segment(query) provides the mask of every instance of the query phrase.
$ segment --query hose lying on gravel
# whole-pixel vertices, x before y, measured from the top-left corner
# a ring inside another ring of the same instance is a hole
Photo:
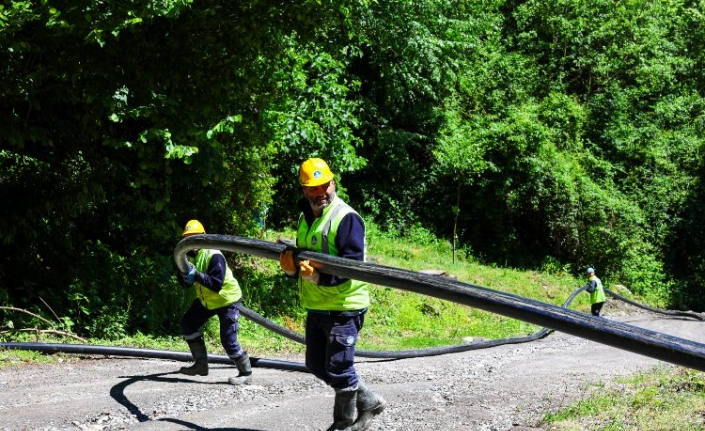
[[[538,340],[550,334],[552,330],[543,328],[538,331],[526,336],[487,340],[458,345],[440,347],[436,348],[420,349],[401,351],[373,351],[361,349],[356,349],[355,356],[371,358],[394,358],[399,359],[406,358],[430,356],[484,349],[507,344],[518,344]],[[241,306],[241,314],[250,320],[274,332],[291,340],[304,344],[305,340],[304,336],[279,325],[267,319],[247,307]],[[694,313],[657,309],[640,304],[605,289],[606,293],[618,299],[639,307],[656,313],[693,318],[699,320],[705,320],[703,316]],[[571,294],[567,300],[561,306],[567,308],[575,297],[586,289],[581,287]]]
[[[433,348],[398,351],[375,351],[360,349],[355,349],[355,355],[361,357],[398,359],[431,356],[475,350],[484,349],[506,344],[515,344],[528,342],[537,340],[548,335],[551,331],[546,328],[545,327],[533,334],[520,337],[512,337],[490,340],[486,340],[465,344]],[[241,306],[240,310],[242,315],[254,322],[274,332],[298,343],[305,344],[305,338],[301,335],[277,324],[265,318],[247,307]]]
[[[705,321],[705,317],[701,314],[696,313],[688,311],[666,310],[655,308],[642,304],[636,302],[620,295],[616,293],[605,288],[605,292],[611,296],[617,299],[625,302],[631,305],[653,312],[662,314],[667,315],[691,318],[702,321]]]
[[[278,260],[281,252],[288,249],[293,249],[296,259],[312,261],[319,271],[426,295],[473,307],[573,335],[675,364],[705,371],[705,344],[657,332],[530,299],[443,277],[347,259],[295,248],[290,245],[228,235],[203,234],[183,238],[174,249],[175,263],[181,272],[185,273],[189,265],[185,254],[191,250],[203,248],[245,253],[255,256]],[[418,355],[439,354],[472,349],[482,347],[482,343],[473,343],[469,345],[445,347],[418,352],[375,352],[375,357],[397,358],[407,354]],[[517,341],[510,339],[486,342],[488,346]],[[242,314],[257,319],[256,313],[247,310]],[[272,329],[278,327],[270,322],[268,327]],[[545,336],[546,331],[542,330],[537,334]],[[358,354],[371,354],[363,351]]]
[[[114,356],[123,356],[171,360],[188,362],[193,360],[191,353],[139,348],[130,348],[110,346],[103,346],[72,344],[52,343],[8,342],[0,342],[0,347],[18,350],[29,350],[47,353],[57,353],[88,354]],[[291,371],[309,372],[307,368],[302,364],[294,362],[256,358],[250,357],[252,367],[269,368]],[[226,355],[216,355],[208,354],[208,363],[228,364],[232,365],[232,360]]]
[[[372,351],[356,348],[356,356],[360,357],[397,359],[438,355],[490,348],[501,345],[523,343],[537,340],[548,335],[555,329],[658,359],[705,371],[705,345],[691,341],[576,312],[567,308],[573,299],[586,288],[577,288],[560,307],[448,279],[443,277],[344,259],[293,248],[298,256],[316,262],[326,272],[436,297],[472,306],[533,323],[549,323],[554,329],[544,327],[533,334],[443,347],[400,351]],[[174,250],[175,261],[181,272],[187,271],[185,252],[197,248],[210,248],[240,252],[278,260],[279,253],[292,246],[233,236],[217,235],[197,235],[183,239]],[[143,357],[188,361],[192,360],[191,353],[101,346],[37,343],[9,343],[0,343],[0,347],[48,352],[83,353]],[[304,337],[267,319],[245,306],[241,306],[241,314],[250,320],[276,333],[296,342],[305,343]],[[617,299],[652,312],[704,320],[703,316],[695,313],[657,309],[640,304],[606,289],[606,293]],[[291,362],[252,358],[252,366],[307,372],[305,365]],[[231,360],[225,355],[209,355],[209,362],[231,364]],[[557,314],[556,308],[565,311]]]

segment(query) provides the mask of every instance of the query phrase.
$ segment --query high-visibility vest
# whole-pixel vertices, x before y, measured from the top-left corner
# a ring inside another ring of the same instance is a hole
[[[197,282],[193,284],[197,296],[204,307],[208,309],[214,309],[224,307],[232,304],[238,301],[242,296],[242,292],[237,280],[233,275],[231,270],[226,262],[225,269],[225,278],[220,292],[215,292]],[[189,258],[196,268],[197,271],[207,273],[211,259],[216,254],[222,255],[222,251],[211,249],[200,249],[195,258]]]
[[[591,304],[599,303],[604,302],[606,298],[603,286],[601,280],[594,275],[588,279],[596,282],[595,290],[590,294],[590,298]]]
[[[298,284],[301,303],[304,308],[311,310],[343,311],[352,310],[360,310],[368,307],[370,302],[367,282],[351,279],[337,286],[321,286],[306,280],[299,276]],[[331,203],[323,211],[320,217],[316,218],[310,227],[302,214],[300,218],[297,236],[297,247],[311,251],[337,256],[339,252],[335,244],[335,239],[340,222],[344,216],[353,213],[357,214],[352,208],[336,196]]]

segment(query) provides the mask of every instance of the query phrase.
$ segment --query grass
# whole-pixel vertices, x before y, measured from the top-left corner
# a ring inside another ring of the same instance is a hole
[[[53,355],[47,355],[43,353],[31,351],[0,349],[0,368],[33,364],[53,364],[71,358],[71,355],[60,353]]]
[[[541,424],[550,430],[563,431],[639,431],[647,430],[680,431],[705,430],[705,373],[671,365],[661,365],[649,371],[616,380],[608,387],[595,386],[590,395],[559,411],[546,414]]]
[[[372,303],[361,338],[361,348],[390,350],[434,347],[466,343],[469,338],[492,339],[527,335],[541,329],[535,325],[478,309],[415,293],[382,286],[373,286],[372,291]],[[453,254],[451,243],[437,239],[420,228],[411,234],[411,239],[378,232],[373,226],[370,230],[370,239],[368,243],[368,262],[414,271],[429,270],[441,271],[461,281],[496,291],[509,293],[561,306],[580,283],[575,277],[564,272],[553,274],[542,272],[491,267],[477,263],[469,256],[459,253]],[[589,310],[587,297],[579,297],[574,303],[574,308],[583,311]]]

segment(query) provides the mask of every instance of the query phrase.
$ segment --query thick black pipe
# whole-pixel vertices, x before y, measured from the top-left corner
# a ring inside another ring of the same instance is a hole
[[[670,310],[666,310],[650,307],[646,305],[638,303],[605,288],[605,292],[616,299],[623,301],[631,305],[653,312],[667,315],[690,318],[696,319],[701,321],[705,321],[705,316],[689,311]]]
[[[446,278],[390,267],[335,257],[313,252],[296,250],[298,259],[309,259],[321,271],[359,280],[418,293],[462,304],[531,323],[671,363],[705,371],[705,345],[697,342],[574,311],[538,301]],[[210,248],[243,253],[278,260],[280,253],[288,247],[282,244],[235,236],[206,234],[187,237],[178,243],[174,251],[175,263],[184,274],[187,268],[185,253],[192,249]]]
[[[481,341],[463,344],[430,348],[399,351],[373,351],[362,349],[356,349],[355,355],[359,357],[396,359],[434,356],[489,348],[507,344],[516,344],[535,341],[548,335],[553,331],[546,328],[542,328],[535,333],[524,336]],[[276,333],[301,344],[305,344],[305,337],[296,332],[292,331],[269,320],[241,304],[241,315],[254,322]],[[646,309],[655,313],[691,318],[703,321],[703,316],[690,312],[677,312],[649,307],[629,300],[606,289],[604,290],[616,299],[624,301],[640,308]],[[575,297],[585,290],[584,286],[575,290],[561,306],[566,309]]]
[[[77,344],[47,343],[12,342],[0,342],[0,347],[9,349],[37,351],[47,353],[55,353],[90,354],[114,356],[123,356],[162,359],[188,362],[193,360],[191,353],[137,348],[131,348],[108,346],[81,345]],[[291,371],[296,371],[308,373],[309,371],[305,365],[299,363],[250,357],[252,367],[269,368]],[[215,363],[232,365],[233,361],[226,355],[218,355],[208,354],[208,363]]]
[[[387,351],[373,351],[356,348],[355,353],[356,357],[378,358],[395,359],[412,358],[428,356],[432,356],[476,350],[494,347],[506,344],[518,344],[537,340],[548,335],[551,331],[545,328],[543,328],[533,334],[520,337],[513,337],[475,342],[466,344],[438,347],[423,349]],[[305,344],[305,337],[296,332],[292,331],[277,324],[267,319],[241,304],[240,309],[241,315],[258,324],[276,333],[301,344]]]

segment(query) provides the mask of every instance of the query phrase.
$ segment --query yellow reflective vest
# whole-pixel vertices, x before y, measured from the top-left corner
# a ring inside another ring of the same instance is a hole
[[[309,310],[341,311],[360,310],[368,307],[370,302],[367,282],[350,279],[338,286],[322,286],[306,280],[299,276],[298,284],[302,306]],[[337,230],[343,217],[351,213],[357,214],[352,208],[336,196],[319,217],[314,220],[311,226],[307,224],[304,214],[300,216],[297,237],[297,247],[337,257],[339,252],[335,244]]]
[[[603,286],[601,280],[594,275],[589,278],[590,281],[595,281],[596,283],[595,290],[590,293],[590,299],[592,305],[597,303],[604,302],[606,298]]]
[[[237,280],[233,275],[231,270],[226,262],[225,269],[225,278],[221,290],[217,293],[197,282],[193,284],[197,296],[204,307],[208,309],[214,309],[224,307],[232,304],[238,301],[242,296],[242,292]],[[200,249],[195,258],[188,258],[190,262],[194,264],[198,272],[207,273],[210,263],[212,257],[217,254],[222,255],[222,251],[211,249]]]

